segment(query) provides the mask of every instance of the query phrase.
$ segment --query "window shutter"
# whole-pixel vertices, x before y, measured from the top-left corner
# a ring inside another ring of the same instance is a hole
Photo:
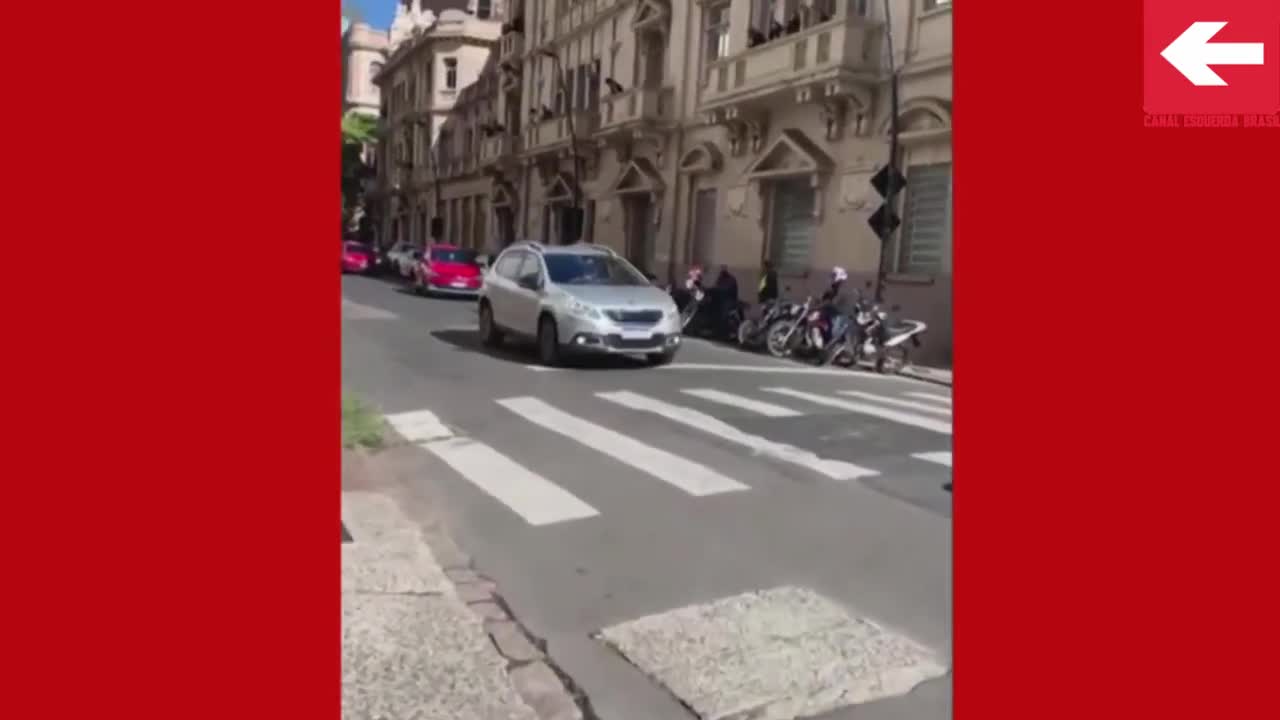
[[[951,163],[911,166],[907,172],[907,188],[904,226],[901,237],[901,249],[898,268],[900,272],[927,274],[946,273],[950,271],[950,219]]]

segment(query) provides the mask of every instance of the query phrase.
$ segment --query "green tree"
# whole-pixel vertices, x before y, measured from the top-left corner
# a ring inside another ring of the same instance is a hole
[[[364,181],[373,176],[374,170],[364,160],[367,150],[376,144],[377,119],[356,113],[350,113],[342,118],[342,158],[341,177],[342,199],[342,226],[344,231],[352,230],[358,216],[363,208]]]

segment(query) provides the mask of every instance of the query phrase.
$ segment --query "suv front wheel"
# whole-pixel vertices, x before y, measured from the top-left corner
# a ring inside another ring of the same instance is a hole
[[[544,365],[552,367],[559,365],[560,361],[560,350],[555,320],[549,316],[543,316],[538,323],[537,344],[539,360]]]

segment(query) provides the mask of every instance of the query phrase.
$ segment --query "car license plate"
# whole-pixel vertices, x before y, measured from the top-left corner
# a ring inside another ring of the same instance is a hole
[[[652,332],[645,330],[622,330],[621,337],[626,340],[649,340],[652,336]]]
[[[466,281],[460,280],[456,280],[451,283],[453,287],[458,288],[465,288],[467,285]]]

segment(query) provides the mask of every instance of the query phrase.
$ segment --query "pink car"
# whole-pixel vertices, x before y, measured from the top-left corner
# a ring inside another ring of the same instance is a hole
[[[344,241],[342,245],[342,256],[341,265],[343,273],[367,273],[373,268],[374,254],[371,248],[361,242]]]
[[[477,297],[483,281],[477,251],[446,244],[434,244],[429,247],[413,271],[414,290],[419,294],[428,295],[442,295],[468,297]]]

